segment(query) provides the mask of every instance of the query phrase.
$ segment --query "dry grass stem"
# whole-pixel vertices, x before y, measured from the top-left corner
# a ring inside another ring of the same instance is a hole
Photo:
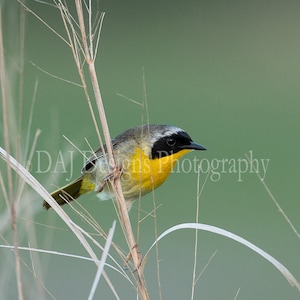
[[[206,224],[196,223],[184,223],[172,227],[163,232],[150,247],[145,256],[146,260],[150,252],[156,244],[163,238],[169,234],[178,230],[187,229],[193,229],[206,231],[214,233],[231,239],[247,247],[255,252],[271,263],[275,268],[282,273],[282,274],[291,285],[295,287],[300,291],[300,284],[287,268],[272,256],[261,249],[247,240],[233,233],[217,227]]]
[[[237,300],[238,299],[238,295],[239,295],[241,289],[239,287],[234,298],[234,300]]]
[[[62,39],[66,44],[70,46],[65,38],[56,31],[46,22],[37,14],[33,11],[20,0],[17,0],[22,7],[23,7],[25,11],[27,11],[33,15],[43,24],[51,31]],[[35,0],[37,2],[44,3],[42,4],[50,5],[49,3]]]
[[[30,62],[35,68],[47,75],[51,77],[67,83],[70,84],[74,85],[78,87],[83,88],[83,86],[82,85],[77,83],[61,77],[53,74],[45,70],[37,65],[33,62]]]
[[[9,86],[8,82],[8,78],[6,77],[5,60],[4,55],[3,38],[2,34],[3,30],[2,25],[2,10],[0,4],[0,80],[2,95],[2,110],[3,120],[4,138],[5,146],[7,150],[6,154],[7,164],[8,195],[10,212],[11,216],[11,226],[13,231],[14,249],[15,256],[16,262],[16,273],[18,292],[19,300],[23,300],[23,295],[21,274],[21,270],[20,259],[18,249],[18,242],[17,221],[16,223],[17,215],[15,197],[13,190],[13,179],[12,175],[10,155],[11,151],[9,133],[10,133],[8,115],[9,117],[8,106],[8,94],[7,87]]]
[[[46,200],[61,218],[72,231],[79,240],[91,257],[98,267],[99,261],[96,255],[88,242],[84,236],[89,236],[90,239],[92,239],[89,234],[76,224],[71,219],[65,212],[57,203],[39,182],[16,160],[3,149],[0,146],[0,156],[6,163],[10,162],[10,167],[28,184],[39,194],[41,198]],[[115,296],[118,297],[116,292],[110,280],[105,272],[103,272],[103,276],[110,287]],[[16,247],[18,251],[18,246],[16,246]]]
[[[253,164],[253,169],[257,176],[260,180],[265,189],[274,203],[278,210],[282,215],[291,228],[298,238],[299,239],[300,239],[300,235],[299,233],[289,218],[283,210],[280,205],[263,179],[259,173],[259,172],[255,166]],[[247,154],[245,155],[247,160],[250,161],[250,159],[248,155]]]
[[[104,267],[108,254],[110,247],[112,243],[112,239],[114,234],[116,224],[114,220],[112,227],[109,231],[105,246],[101,257],[100,263],[98,266],[97,272],[95,278],[89,295],[88,300],[92,300],[94,297],[96,290],[98,284],[102,273],[103,273]],[[119,299],[121,298],[116,298]]]
[[[195,287],[197,283],[210,263],[216,254],[217,253],[217,249],[210,257],[207,262],[201,270],[201,271],[197,277],[193,282],[193,283]]]
[[[210,170],[207,174],[205,180],[202,186],[200,186],[200,168],[198,168],[197,173],[197,186],[196,205],[196,223],[199,223],[200,200],[200,198],[208,179],[210,175]],[[193,300],[195,295],[195,287],[197,282],[196,275],[197,266],[198,248],[198,231],[196,228],[195,232],[195,236],[194,255],[194,262],[192,280],[192,288],[191,299]]]
[[[66,31],[68,37],[68,41],[64,40],[70,46],[77,68],[93,121],[102,149],[104,150],[102,141],[95,115],[88,90],[86,80],[83,69],[84,65],[87,64],[94,95],[100,118],[101,125],[107,149],[108,159],[107,163],[111,166],[112,172],[117,169],[114,159],[113,154],[110,135],[98,81],[95,66],[95,61],[99,43],[104,14],[101,14],[99,18],[96,22],[96,32],[92,32],[92,1],[84,2],[80,0],[75,0],[76,11],[77,15],[77,21],[70,13],[65,4],[61,1],[56,1],[57,6],[60,11],[61,15]],[[128,214],[127,209],[120,182],[118,178],[112,178],[111,183],[117,200],[118,214],[119,218],[129,249],[136,270],[137,278],[137,287],[141,299],[148,299],[148,295],[142,270],[140,267],[140,258]],[[85,18],[85,13],[87,14],[88,26],[86,31]],[[84,5],[86,12],[84,10],[83,5]],[[52,28],[48,25],[47,27]]]

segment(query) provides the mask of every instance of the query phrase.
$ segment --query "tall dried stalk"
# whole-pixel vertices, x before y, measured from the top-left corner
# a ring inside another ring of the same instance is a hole
[[[81,0],[75,0],[76,9],[80,34],[80,38],[75,29],[72,21],[74,17],[69,14],[68,10],[60,0],[58,3],[66,30],[71,48],[87,99],[98,135],[101,144],[101,138],[97,126],[96,120],[91,103],[82,67],[82,63],[80,57],[80,50],[83,53],[84,59],[88,66],[89,74],[99,114],[102,129],[107,149],[110,164],[113,173],[117,168],[113,154],[110,134],[97,77],[95,66],[96,53],[99,42],[102,23],[104,14],[101,15],[97,23],[98,25],[98,34],[93,33],[91,24],[92,14],[92,10],[91,1],[89,1],[87,9],[88,17],[88,30],[86,30],[84,14],[83,8]],[[119,219],[126,239],[136,272],[137,276],[136,280],[137,284],[137,289],[141,299],[149,299],[142,268],[140,268],[140,257],[134,235],[132,229],[128,213],[119,178],[112,176],[111,182],[117,202]],[[94,37],[96,36],[96,46],[94,46]]]
[[[16,220],[17,216],[16,207],[15,197],[13,189],[13,180],[9,154],[11,150],[10,146],[9,129],[9,122],[8,117],[9,113],[8,108],[8,96],[7,92],[8,82],[6,75],[5,66],[4,52],[2,32],[3,31],[2,22],[2,10],[0,4],[0,67],[0,80],[2,95],[2,107],[4,139],[5,146],[7,150],[7,169],[8,191],[8,196],[10,208],[11,218],[11,226],[13,231],[14,249],[15,256],[16,262],[16,273],[18,292],[19,299],[22,300],[24,299],[23,295],[21,275],[21,269],[19,253],[18,248],[18,234]]]

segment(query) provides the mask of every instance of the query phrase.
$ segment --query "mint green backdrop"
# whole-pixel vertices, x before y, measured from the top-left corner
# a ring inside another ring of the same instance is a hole
[[[258,164],[261,175],[282,208],[298,230],[300,226],[299,181],[299,154],[300,36],[300,2],[294,1],[99,1],[93,9],[106,12],[97,59],[97,70],[111,135],[115,136],[126,129],[147,122],[147,113],[150,122],[176,125],[188,131],[195,141],[207,147],[208,151],[188,154],[165,184],[154,192],[157,208],[157,230],[159,234],[171,226],[186,222],[194,222],[196,218],[197,166],[202,158],[200,181],[203,186],[209,162],[216,173],[207,178],[200,200],[199,221],[226,229],[247,239],[277,258],[300,280],[299,240],[275,205],[250,165],[246,166],[245,154],[252,155],[253,165]],[[39,70],[31,62],[50,73],[77,83],[79,79],[70,50],[66,44],[32,15],[26,13],[23,130],[25,136],[36,82],[37,88],[31,131],[31,140],[37,128],[42,129],[30,171],[50,190],[79,175],[83,159],[63,136],[67,136],[79,148],[89,150],[85,138],[96,149],[99,144],[83,91],[78,87],[52,77]],[[256,254],[235,242],[209,233],[199,232],[197,275],[202,270],[213,253],[218,251],[196,284],[195,299],[233,299],[239,290],[238,299],[299,299],[299,292],[291,286],[275,268]],[[191,295],[195,233],[192,229],[170,234],[159,244],[160,276],[163,299],[190,299]],[[74,259],[41,254],[39,258],[41,280],[56,299],[86,299],[96,271],[94,264]],[[29,243],[39,248],[85,255],[83,248],[53,211],[46,212],[41,206],[42,200],[33,193],[32,204],[38,210],[30,222],[34,221],[37,241],[25,234],[19,244],[27,247]],[[80,202],[107,231],[116,217],[112,202],[99,202],[93,193],[81,198]],[[30,1],[27,5],[66,38],[58,9]],[[151,299],[159,299],[155,254],[153,250],[146,266],[145,273]],[[141,224],[139,245],[141,253],[145,253],[155,239],[153,217],[148,217]],[[119,274],[107,269],[109,275],[122,299],[134,299],[134,289]],[[15,55],[13,31],[18,30],[5,15],[5,35],[7,62],[13,64]],[[14,299],[18,296],[13,268],[6,275],[7,285],[3,286],[5,299]],[[22,265],[25,280],[24,285],[30,300],[39,294],[37,284],[32,284],[32,274]],[[96,299],[114,299],[102,277],[96,295]],[[154,208],[151,194],[142,199],[142,218]],[[119,225],[113,241],[127,250]],[[136,202],[130,213],[135,231],[137,227],[138,207]],[[68,207],[63,209],[82,226],[91,229]],[[65,163],[74,154],[72,167],[57,163],[61,151]],[[0,249],[1,256],[14,264],[13,254],[7,255],[7,249]],[[126,97],[141,103],[145,102],[145,89],[148,109],[129,101]],[[18,18],[15,10],[6,2],[6,12]],[[30,265],[29,253],[23,253],[23,259]],[[10,236],[9,227],[1,235]],[[267,170],[263,171],[263,163],[268,163]]]

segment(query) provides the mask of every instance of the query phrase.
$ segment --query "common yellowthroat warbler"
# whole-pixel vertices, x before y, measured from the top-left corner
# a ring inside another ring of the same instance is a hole
[[[120,179],[123,193],[129,210],[134,200],[152,191],[159,186],[166,180],[179,158],[193,150],[206,150],[206,148],[192,141],[191,137],[183,130],[177,127],[166,125],[145,125],[133,128],[127,130],[112,140],[113,153],[117,169],[120,173]],[[107,153],[103,153],[100,148],[91,156],[83,167],[81,176],[67,185],[53,192],[51,196],[56,200],[59,205],[62,205],[76,199],[81,195],[91,191],[97,192],[97,196],[102,200],[114,199],[114,193],[109,179],[113,171],[108,162],[109,158]],[[46,209],[50,209],[50,205],[44,200],[43,205]],[[103,150],[107,151],[105,145]]]

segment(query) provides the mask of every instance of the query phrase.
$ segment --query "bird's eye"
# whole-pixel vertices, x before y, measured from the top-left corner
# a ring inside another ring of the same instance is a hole
[[[176,142],[175,138],[169,137],[171,138],[167,138],[166,140],[166,144],[169,146],[173,147],[176,143]]]

